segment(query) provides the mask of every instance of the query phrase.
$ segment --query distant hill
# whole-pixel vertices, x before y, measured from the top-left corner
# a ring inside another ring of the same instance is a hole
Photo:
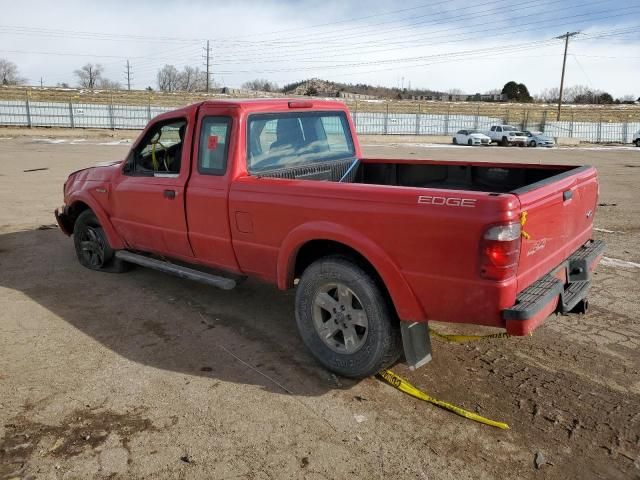
[[[286,94],[337,97],[344,93],[356,94],[389,99],[409,99],[414,95],[436,95],[442,93],[433,90],[392,88],[362,84],[347,84],[314,78],[285,85],[281,91]]]

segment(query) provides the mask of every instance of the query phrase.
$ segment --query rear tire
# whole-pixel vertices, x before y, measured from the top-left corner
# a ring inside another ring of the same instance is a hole
[[[453,144],[458,144],[457,139],[458,138],[453,137]]]
[[[635,143],[636,147],[640,147],[640,138],[636,139]]]
[[[307,347],[318,361],[329,370],[346,377],[361,378],[371,376],[394,363],[402,354],[402,345],[400,328],[389,301],[374,279],[363,269],[345,257],[332,256],[321,259],[310,265],[301,276],[296,293],[296,319],[300,335]]]
[[[501,144],[501,146],[505,147],[509,145],[507,138],[508,137],[502,137]]]
[[[129,269],[129,264],[115,257],[115,251],[110,246],[102,228],[95,214],[90,210],[85,210],[78,217],[75,222],[73,232],[74,244],[79,263],[88,269],[116,273],[120,273]]]

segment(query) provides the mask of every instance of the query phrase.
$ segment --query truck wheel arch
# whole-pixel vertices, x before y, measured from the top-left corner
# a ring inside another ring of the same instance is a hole
[[[292,288],[297,274],[301,274],[300,270],[317,259],[329,255],[355,256],[355,260],[361,259],[381,281],[383,288],[387,291],[400,319],[406,321],[426,321],[426,316],[422,308],[398,267],[380,247],[371,240],[354,230],[328,222],[318,222],[300,226],[290,232],[283,242],[279,251],[277,269],[277,284],[280,289]]]
[[[106,212],[95,202],[90,198],[89,198],[83,196],[72,199],[69,205],[69,209],[72,213],[72,222],[70,222],[72,229],[78,215],[89,208],[96,216],[111,246],[115,249],[120,249],[125,248],[125,244],[118,233],[115,230]]]

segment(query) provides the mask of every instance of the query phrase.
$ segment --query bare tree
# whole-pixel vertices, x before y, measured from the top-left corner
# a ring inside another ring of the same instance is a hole
[[[196,68],[188,66],[185,66],[179,76],[180,90],[192,92],[195,91],[202,91],[206,89],[206,73]]]
[[[26,83],[26,79],[19,75],[18,69],[16,64],[8,60],[0,58],[0,84],[5,85],[20,85]]]
[[[179,90],[181,85],[181,81],[180,74],[176,67],[172,65],[166,64],[162,69],[158,71],[157,77],[158,87],[160,91],[171,92]]]
[[[122,86],[119,82],[104,78],[100,78],[97,87],[101,89],[108,90],[121,90]]]
[[[248,81],[242,84],[242,88],[250,90],[258,91],[271,92],[278,91],[279,87],[275,82],[271,82],[265,79],[253,79],[255,80]]]
[[[537,101],[548,103],[557,103],[559,96],[559,87],[553,87],[542,90],[539,94],[538,93],[535,97]]]
[[[80,69],[74,71],[74,73],[78,78],[78,83],[82,88],[95,89],[99,84],[102,79],[102,75],[103,69],[102,65],[96,64],[87,63]]]
[[[588,86],[582,85],[573,85],[575,86],[566,87],[563,92],[563,97],[566,103],[573,103],[577,97],[579,99],[584,98],[592,94],[591,90]]]

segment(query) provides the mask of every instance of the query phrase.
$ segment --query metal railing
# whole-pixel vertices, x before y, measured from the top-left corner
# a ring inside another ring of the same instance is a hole
[[[609,110],[601,108],[583,109],[569,109],[559,121],[552,120],[548,110],[534,106],[516,108],[504,105],[444,104],[428,104],[381,102],[366,103],[362,102],[348,103],[358,133],[380,135],[430,135],[449,136],[461,129],[489,130],[491,125],[510,124],[525,130],[541,131],[553,137],[567,137],[594,143],[607,142],[630,143],[635,132],[640,131],[640,108],[635,106],[627,110],[621,109]],[[9,126],[125,129],[141,129],[155,116],[175,108],[170,106],[139,105],[33,101],[27,98],[26,100],[0,100],[0,125]]]

